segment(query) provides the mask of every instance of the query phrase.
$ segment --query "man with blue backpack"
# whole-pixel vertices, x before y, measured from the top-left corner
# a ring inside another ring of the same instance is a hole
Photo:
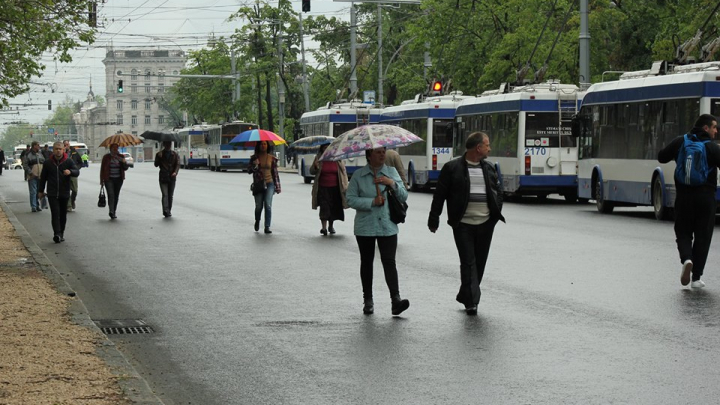
[[[677,161],[674,176],[676,190],[675,211],[675,230],[677,246],[682,264],[681,277],[681,284],[685,286],[691,283],[691,288],[701,288],[706,285],[701,279],[707,259],[715,224],[717,176],[717,170],[720,165],[720,146],[713,142],[717,132],[717,118],[708,114],[703,114],[697,120],[692,130],[687,134],[676,138],[658,153],[659,163],[667,163],[672,160]]]

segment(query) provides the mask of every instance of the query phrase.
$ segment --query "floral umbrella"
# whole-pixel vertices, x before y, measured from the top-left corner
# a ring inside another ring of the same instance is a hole
[[[389,148],[398,148],[422,141],[420,137],[398,126],[379,124],[371,124],[358,127],[344,133],[335,139],[327,148],[319,160],[326,161],[335,161],[357,156],[364,155],[365,151],[382,147]]]

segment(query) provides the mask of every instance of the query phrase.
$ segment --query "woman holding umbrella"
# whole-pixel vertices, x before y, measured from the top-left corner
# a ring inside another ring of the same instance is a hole
[[[409,301],[400,298],[398,276],[395,259],[396,255],[398,227],[390,218],[389,206],[386,202],[387,190],[392,188],[399,200],[403,202],[407,199],[408,195],[404,185],[396,169],[385,165],[385,147],[380,147],[365,151],[368,164],[354,173],[348,187],[347,196],[348,205],[357,211],[354,224],[354,230],[361,257],[361,278],[364,301],[363,313],[368,314],[374,313],[374,305],[372,289],[373,271],[373,265],[376,242],[379,249],[386,282],[390,291],[392,307],[392,315],[398,315],[409,307]]]
[[[124,156],[118,152],[119,145],[116,143],[109,144],[110,152],[103,156],[100,172],[100,180],[101,186],[105,186],[108,202],[109,215],[111,219],[116,219],[116,211],[120,190],[123,184],[125,176],[125,172],[129,168]]]
[[[272,216],[272,202],[274,194],[279,194],[281,191],[278,168],[278,160],[272,152],[273,146],[272,141],[257,141],[255,145],[255,152],[250,158],[251,165],[248,172],[253,175],[253,191],[256,206],[255,211],[254,231],[259,231],[259,224],[263,209],[265,210],[264,233],[269,234],[273,233],[270,229]],[[256,189],[261,186],[261,190]]]
[[[316,209],[320,206],[319,215],[322,227],[320,233],[325,237],[328,233],[335,234],[336,232],[333,226],[333,222],[337,220],[344,221],[344,209],[349,207],[346,200],[346,194],[348,186],[348,179],[346,169],[342,161],[320,161],[320,158],[327,148],[329,143],[321,145],[318,153],[310,169],[310,174],[315,176],[315,180],[312,188],[312,208]]]

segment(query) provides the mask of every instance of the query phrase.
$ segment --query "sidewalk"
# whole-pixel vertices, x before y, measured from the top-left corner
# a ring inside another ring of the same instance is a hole
[[[83,304],[75,295],[4,202],[0,200],[0,301],[0,405],[113,404],[161,404],[149,388],[110,341],[92,323]]]

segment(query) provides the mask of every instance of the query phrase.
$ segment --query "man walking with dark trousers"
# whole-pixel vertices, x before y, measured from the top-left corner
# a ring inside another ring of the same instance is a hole
[[[54,234],[53,239],[55,243],[59,243],[65,240],[64,236],[67,214],[67,206],[70,195],[70,179],[79,177],[79,170],[73,160],[69,158],[65,151],[61,142],[55,142],[53,146],[52,156],[44,165],[40,177],[38,189],[39,191],[38,195],[41,199],[45,193],[45,187],[47,183],[47,195],[50,207],[52,220],[52,225]]]
[[[75,148],[70,146],[70,142],[66,140],[63,143],[64,150],[68,157],[70,159],[74,162],[78,170],[83,166],[82,158]],[[77,177],[71,177],[70,182],[71,196],[67,203],[67,211],[73,211],[76,207],[76,201],[78,193],[78,181]]]
[[[0,175],[2,175],[2,173],[5,163],[5,156],[4,152],[1,147],[0,150]]]
[[[501,213],[503,200],[503,189],[494,166],[486,160],[491,150],[489,136],[482,132],[474,132],[467,137],[465,154],[445,164],[441,171],[434,195],[428,220],[428,227],[431,232],[435,233],[439,226],[439,219],[443,209],[443,204],[447,201],[448,224],[452,227],[460,262],[461,284],[456,300],[465,306],[466,314],[476,315],[481,293],[480,286],[488,257],[495,225],[501,220],[506,222]]]
[[[667,163],[672,160],[676,160],[676,168],[674,178],[676,190],[674,231],[676,235],[676,241],[682,265],[681,276],[681,284],[685,286],[691,283],[691,288],[702,288],[706,284],[701,280],[710,247],[715,224],[716,202],[717,169],[720,165],[720,147],[712,141],[717,134],[717,120],[713,115],[704,114],[699,117],[690,133],[676,138],[658,153],[658,162]]]
[[[172,209],[173,198],[176,181],[179,170],[179,157],[177,153],[171,149],[172,142],[168,141],[163,141],[163,149],[156,154],[154,162],[155,167],[159,167],[159,182],[162,196],[161,200],[164,218],[172,217],[171,211]]]

